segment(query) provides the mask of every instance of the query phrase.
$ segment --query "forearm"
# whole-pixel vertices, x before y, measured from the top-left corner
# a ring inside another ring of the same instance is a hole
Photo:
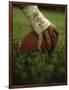
[[[44,17],[44,16],[40,11],[37,5],[28,5],[30,6],[25,6],[23,10],[25,15],[27,18],[29,22],[33,28],[36,33],[38,34],[43,32],[51,23],[48,19]]]

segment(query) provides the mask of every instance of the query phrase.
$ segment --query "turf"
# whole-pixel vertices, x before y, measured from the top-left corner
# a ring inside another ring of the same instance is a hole
[[[27,33],[31,30],[31,28],[28,21],[23,12],[23,10],[21,10],[18,8],[13,8],[13,53],[14,69],[14,84],[28,84],[33,83],[31,84],[38,83],[36,84],[41,83],[41,84],[44,83],[54,83],[52,82],[59,83],[64,83],[65,81],[65,66],[64,61],[65,63],[64,57],[65,41],[65,13],[63,10],[62,12],[53,10],[40,9],[44,15],[46,17],[53,23],[55,24],[59,33],[59,37],[58,41],[57,46],[53,52],[50,58],[49,56],[48,58],[47,51],[42,52],[42,51],[33,52],[33,51],[25,53],[26,52],[20,52],[18,49],[18,44],[21,39],[25,37]]]

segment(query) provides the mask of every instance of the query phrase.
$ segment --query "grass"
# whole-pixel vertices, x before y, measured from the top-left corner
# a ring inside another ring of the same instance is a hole
[[[31,28],[28,21],[25,16],[24,17],[23,11],[19,10],[18,8],[14,8],[13,11],[13,56],[14,66],[13,64],[14,68],[14,84],[31,84],[31,83],[33,84],[38,83],[36,84],[41,83],[39,84],[46,83],[54,83],[52,82],[59,83],[64,83],[65,81],[65,72],[64,55],[65,35],[65,30],[64,32],[65,25],[64,10],[63,12],[57,11],[53,11],[42,9],[41,10],[42,12],[45,16],[46,17],[53,23],[56,25],[59,33],[59,38],[57,46],[53,52],[51,56],[52,57],[48,57],[46,49],[45,52],[37,51],[39,52],[32,52],[34,51],[28,52],[22,52],[18,50],[18,44],[21,39],[25,37],[27,33],[31,30]]]

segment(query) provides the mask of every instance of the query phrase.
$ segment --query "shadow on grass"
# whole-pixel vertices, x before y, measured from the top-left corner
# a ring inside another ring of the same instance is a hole
[[[46,49],[44,52],[40,51],[38,51],[32,52],[34,51],[28,52],[22,52],[18,50],[18,42],[19,44],[18,40],[15,40],[13,43],[13,63],[14,61],[13,66],[14,66],[13,68],[13,72],[14,84],[18,85],[25,84],[36,84],[34,83],[38,84],[49,83],[54,83],[52,82],[57,83],[64,83],[65,81],[65,72],[64,57],[64,48],[63,46],[59,47],[56,47],[51,56],[52,57],[48,57]]]

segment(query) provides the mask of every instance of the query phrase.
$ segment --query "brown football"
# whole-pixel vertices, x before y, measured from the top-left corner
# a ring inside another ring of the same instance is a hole
[[[26,51],[37,50],[38,42],[38,37],[36,33],[32,31],[28,33],[24,39],[22,39],[20,43],[21,43],[19,49],[22,51]],[[41,48],[43,49],[47,48],[47,42],[45,38],[44,37],[43,35],[43,42]]]
[[[24,51],[27,52],[27,51],[31,51],[31,50],[38,50],[37,46],[38,46],[38,35],[34,31],[29,32],[25,37],[25,38],[24,38],[20,41],[19,49],[20,49],[20,51]],[[50,30],[48,31],[49,34],[51,39],[50,40],[51,40],[51,43],[50,43],[51,45],[49,45],[49,43],[47,43],[47,38],[43,35],[43,42],[42,42],[42,46],[41,47],[42,50],[44,50],[47,49],[48,52],[48,54],[51,54],[53,50],[56,46],[57,45],[57,41],[58,41],[58,32],[56,30]],[[48,49],[48,47],[50,48]],[[50,47],[49,46],[50,46]]]

